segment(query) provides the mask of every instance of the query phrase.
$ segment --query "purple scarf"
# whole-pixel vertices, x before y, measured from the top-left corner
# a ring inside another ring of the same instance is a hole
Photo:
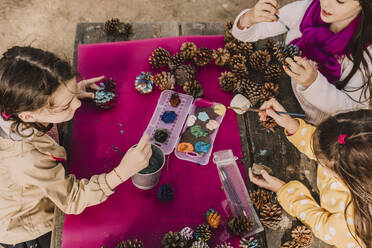
[[[319,0],[314,0],[307,9],[300,25],[301,37],[293,40],[289,43],[297,45],[302,52],[302,56],[314,61],[318,63],[318,69],[331,83],[340,80],[341,72],[341,64],[337,61],[336,56],[341,56],[346,54],[346,48],[359,24],[360,16],[356,17],[346,28],[339,32],[333,33],[329,28],[330,24],[324,22],[321,18],[321,9]]]

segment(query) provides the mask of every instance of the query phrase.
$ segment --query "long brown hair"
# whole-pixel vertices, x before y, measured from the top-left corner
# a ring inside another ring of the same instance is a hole
[[[344,211],[346,219],[346,211],[352,204],[354,209],[354,220],[355,232],[359,239],[363,241],[366,247],[372,247],[371,237],[372,233],[371,227],[372,223],[372,178],[371,174],[372,168],[372,110],[359,110],[340,114],[329,118],[320,124],[316,130],[313,137],[313,147],[315,156],[319,160],[324,160],[329,161],[324,164],[334,171],[343,181],[351,192],[351,201],[347,206]],[[345,134],[344,142],[339,142],[338,139],[341,134]]]
[[[74,78],[76,74],[68,62],[62,60],[52,53],[35,48],[14,46],[5,52],[0,60],[0,112],[10,116],[8,120],[13,120],[11,131],[25,138],[23,131],[32,127],[43,133],[47,132],[52,126],[51,124],[46,127],[39,123],[24,123],[18,116],[18,114],[25,111],[35,111],[45,106],[52,105],[50,101],[50,97],[57,89],[61,85]],[[28,136],[34,135],[32,131]]]

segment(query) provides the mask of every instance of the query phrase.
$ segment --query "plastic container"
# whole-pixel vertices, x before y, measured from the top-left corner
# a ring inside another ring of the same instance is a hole
[[[213,148],[214,141],[218,132],[220,126],[214,130],[214,132],[209,135],[209,136],[211,140],[211,146],[208,152],[204,154],[201,154],[194,152],[189,153],[181,152],[176,149],[175,152],[175,156],[180,159],[190,161],[201,165],[205,165],[208,164]],[[198,101],[205,101],[204,99],[198,98],[192,106],[190,110],[190,115],[194,115],[196,107],[195,104]],[[177,147],[181,139],[182,135],[188,127],[187,125],[184,125],[184,128],[182,129],[182,133],[179,138],[177,142],[176,147]],[[224,115],[220,116],[217,116],[215,120],[221,125]],[[212,107],[213,107],[220,104],[221,103],[211,102]]]
[[[153,114],[149,124],[145,131],[151,138],[150,143],[155,144],[160,147],[163,151],[165,155],[169,155],[172,152],[176,145],[179,135],[187,117],[193,102],[193,97],[185,94],[179,93],[169,90],[164,90],[161,94],[158,101],[157,106]],[[170,132],[168,139],[165,143],[160,143],[155,141],[154,136],[156,130],[161,128],[162,129],[166,129]],[[166,111],[174,111],[177,115],[176,119],[174,123],[166,123],[161,120],[161,115]],[[180,100],[180,104],[176,107],[171,106],[169,102],[170,98],[173,93],[178,93]]]
[[[246,237],[254,235],[264,230],[262,225],[254,208],[250,198],[244,181],[241,175],[238,167],[236,162],[237,158],[233,154],[232,150],[221,150],[213,153],[213,161],[217,166],[218,173],[221,181],[222,185],[224,185],[224,191],[229,205],[233,215],[236,216],[241,215],[245,215],[249,217],[254,223],[252,231],[246,235]]]

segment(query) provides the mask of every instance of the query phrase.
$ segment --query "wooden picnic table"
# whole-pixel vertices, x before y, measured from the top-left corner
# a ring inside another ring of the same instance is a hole
[[[266,164],[272,168],[274,175],[285,181],[296,179],[302,182],[310,188],[313,194],[315,199],[319,200],[318,191],[316,184],[316,163],[310,160],[304,155],[299,153],[294,146],[292,146],[286,138],[281,128],[276,128],[274,132],[264,128],[260,124],[256,113],[248,112],[243,115],[237,115],[241,140],[242,150],[244,157],[240,160],[245,164],[246,174],[253,162]],[[120,41],[127,40],[136,40],[161,37],[201,35],[223,35],[225,27],[225,23],[220,22],[210,23],[189,23],[167,22],[161,22],[157,23],[133,23],[133,33],[128,37],[117,37],[109,36],[103,31],[104,23],[81,23],[77,24],[74,48],[73,66],[76,68],[77,63],[77,48],[79,44],[99,43]],[[277,248],[284,242],[290,239],[290,233],[293,228],[301,222],[285,213],[282,220],[281,228],[275,231],[265,228],[265,232],[261,233],[257,237],[264,246],[270,248]],[[277,98],[286,108],[289,112],[302,112],[301,108],[292,92],[289,77],[283,77],[280,81],[280,93]],[[51,248],[62,248],[62,233],[65,216],[63,212],[56,208],[55,217],[55,227],[53,231]],[[66,149],[68,154],[70,154],[72,131],[72,120],[64,126],[62,134],[61,143]],[[325,247],[330,247],[321,241],[315,238],[312,248]],[[256,189],[248,179],[246,183],[249,190]],[[277,40],[284,40],[283,36],[274,38]],[[68,171],[68,163],[66,166],[66,174]],[[258,45],[262,45],[262,40]]]

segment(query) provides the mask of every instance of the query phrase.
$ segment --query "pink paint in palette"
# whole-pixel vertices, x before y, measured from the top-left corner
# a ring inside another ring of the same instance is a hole
[[[187,117],[193,102],[193,97],[185,94],[177,93],[180,99],[180,104],[176,107],[171,106],[170,101],[171,96],[176,92],[170,90],[166,90],[161,93],[158,101],[157,106],[151,118],[150,122],[145,131],[151,138],[150,142],[155,144],[159,146],[163,151],[165,155],[169,155],[174,149],[183,125]],[[153,138],[155,133],[159,129],[165,129],[169,131],[169,136],[166,142],[162,143],[158,142]],[[168,111],[174,111],[176,115],[176,120],[172,123],[166,123],[161,120],[161,116]]]

